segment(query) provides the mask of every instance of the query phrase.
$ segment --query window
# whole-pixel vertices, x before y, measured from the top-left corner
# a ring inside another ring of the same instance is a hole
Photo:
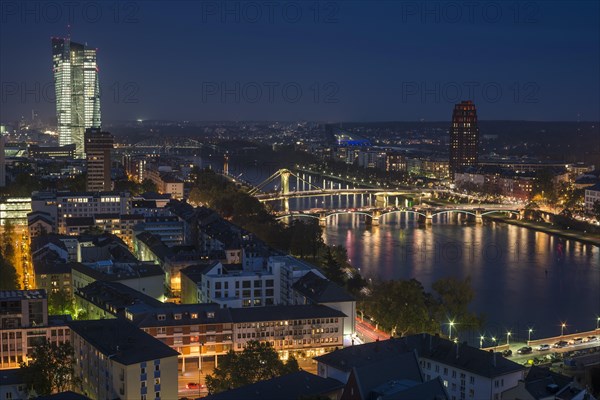
[[[242,287],[246,289],[252,288],[251,287],[251,281],[247,280],[242,282]]]
[[[475,378],[476,377],[472,376],[470,378],[470,383],[473,384],[475,383]]]
[[[155,378],[155,382],[154,383],[155,385],[159,385],[160,383],[160,378]]]
[[[158,399],[160,399],[160,392],[156,392],[155,394],[155,398]]]
[[[146,381],[141,381],[141,386],[142,388],[146,387]]]

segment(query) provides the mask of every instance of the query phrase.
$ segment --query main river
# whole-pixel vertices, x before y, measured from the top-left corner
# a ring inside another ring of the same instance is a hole
[[[398,215],[386,216],[380,226],[367,227],[359,216],[339,215],[330,218],[324,233],[325,243],[345,246],[352,264],[367,278],[381,280],[414,278],[422,282],[427,291],[435,280],[449,276],[460,278],[470,277],[476,294],[472,309],[486,315],[486,336],[496,335],[504,339],[507,330],[526,339],[528,328],[534,328],[533,337],[559,335],[561,322],[568,324],[564,333],[594,329],[600,312],[600,248],[508,224],[486,220],[483,224],[466,223],[459,217],[434,218],[434,224],[426,227],[409,218]]]
[[[504,342],[509,329],[514,337],[527,338],[528,328],[535,329],[531,338],[560,335],[561,323],[567,323],[565,333],[595,329],[600,312],[600,247],[590,245],[503,223],[486,220],[481,224],[468,223],[458,216],[434,217],[433,225],[425,227],[406,215],[393,214],[384,216],[379,227],[367,227],[362,216],[343,214],[330,217],[323,237],[327,244],[343,245],[347,249],[351,264],[360,269],[361,275],[374,280],[403,279],[416,278],[429,290],[433,281],[443,277],[471,278],[476,295],[472,307],[473,311],[486,314],[486,325],[483,333],[486,337],[497,336]],[[336,198],[290,200],[290,210],[304,210],[317,207],[334,208],[357,207],[368,205],[367,199],[355,195]],[[265,170],[246,167],[235,171],[256,185],[274,172],[274,168]],[[479,341],[473,337],[468,339],[473,343]]]

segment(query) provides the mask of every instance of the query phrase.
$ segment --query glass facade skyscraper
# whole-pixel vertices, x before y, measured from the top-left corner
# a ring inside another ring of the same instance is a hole
[[[101,119],[100,108],[100,96],[97,65],[96,60],[96,49],[89,48],[85,45],[73,42],[68,38],[52,38],[53,69],[56,97],[57,120],[59,137],[59,142],[61,146],[72,144],[76,146],[75,153],[77,157],[83,157],[85,152],[84,137],[86,128],[100,128]]]

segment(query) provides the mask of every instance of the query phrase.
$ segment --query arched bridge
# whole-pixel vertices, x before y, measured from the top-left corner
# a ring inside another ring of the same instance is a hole
[[[283,212],[277,214],[277,219],[282,220],[288,218],[298,218],[302,217],[319,219],[320,225],[324,226],[330,217],[346,214],[364,215],[366,223],[373,225],[378,225],[385,220],[386,215],[401,214],[412,214],[427,225],[433,223],[433,217],[449,214],[464,214],[473,217],[476,223],[481,223],[483,216],[498,213],[507,213],[514,214],[518,216],[522,216],[522,210],[518,209],[513,205],[490,204],[488,205],[476,204],[478,205],[462,205],[454,207],[437,208],[431,207],[426,207],[406,209],[402,208],[384,208],[346,209],[324,210],[315,209],[303,211]]]

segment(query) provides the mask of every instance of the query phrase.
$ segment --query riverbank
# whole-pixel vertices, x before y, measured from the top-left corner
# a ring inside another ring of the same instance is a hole
[[[600,247],[600,235],[596,235],[580,232],[562,229],[550,224],[537,222],[513,219],[501,216],[485,215],[484,218],[495,221],[501,222],[526,228],[562,237],[567,239],[576,240],[585,243],[595,245]]]

